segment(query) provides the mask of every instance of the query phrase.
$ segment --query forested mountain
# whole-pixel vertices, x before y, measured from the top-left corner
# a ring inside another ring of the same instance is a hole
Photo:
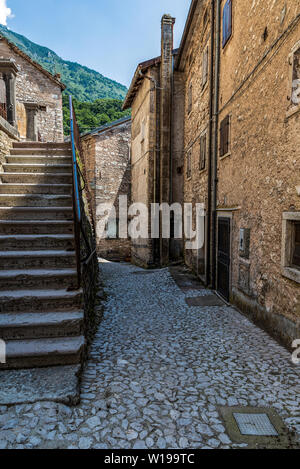
[[[105,77],[99,73],[77,63],[64,60],[51,50],[45,47],[39,45],[29,40],[25,37],[12,31],[3,25],[0,25],[0,34],[6,37],[9,41],[13,43],[52,74],[60,73],[62,81],[67,85],[67,92],[71,93],[77,100],[81,101],[92,102],[96,100],[105,98],[114,99],[123,99],[127,91],[126,87],[110,79]]]

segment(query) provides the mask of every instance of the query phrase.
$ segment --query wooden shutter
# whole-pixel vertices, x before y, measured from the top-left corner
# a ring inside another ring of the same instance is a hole
[[[207,135],[206,133],[200,137],[200,162],[199,167],[200,171],[204,170],[206,165],[206,159],[207,141]]]
[[[192,161],[191,162],[192,156],[192,152],[191,149],[188,153],[187,158],[187,178],[190,178],[191,177],[191,173]]]
[[[203,56],[202,75],[202,85],[205,86],[206,82],[207,84],[208,74],[208,46],[204,49]]]
[[[229,115],[221,122],[220,131],[220,155],[221,157],[225,155],[229,152],[230,146],[230,117]]]
[[[192,83],[190,83],[188,93],[188,112],[189,114],[192,110],[193,94],[193,88]]]

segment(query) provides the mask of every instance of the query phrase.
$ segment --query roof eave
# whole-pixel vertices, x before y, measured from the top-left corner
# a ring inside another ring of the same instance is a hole
[[[197,6],[198,0],[192,0],[189,11],[184,30],[180,45],[179,50],[175,64],[175,69],[179,69],[183,52],[185,47],[186,43],[190,30],[194,15]]]
[[[30,63],[42,73],[45,75],[52,81],[62,89],[62,91],[66,89],[66,85],[60,81],[53,75],[44,68],[38,63],[33,60],[24,52],[20,49],[13,43],[8,40],[5,36],[0,35],[0,41],[3,41],[15,52]]]

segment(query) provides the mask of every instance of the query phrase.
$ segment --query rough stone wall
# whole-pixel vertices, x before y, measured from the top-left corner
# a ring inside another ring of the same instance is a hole
[[[38,111],[37,118],[37,127],[40,141],[45,142],[63,142],[63,124],[62,101],[62,91],[59,85],[57,85],[30,63],[12,50],[4,41],[0,41],[0,58],[13,59],[19,70],[16,79],[17,124],[21,139],[26,140],[26,111],[23,103],[32,102],[39,104],[46,107],[46,111]]]
[[[87,181],[89,185],[89,189],[91,196],[91,207],[94,219],[96,221],[96,192],[97,178],[99,178],[99,174],[96,170],[96,138],[92,135],[88,135],[81,139],[82,150],[84,154],[85,167],[86,173]]]
[[[218,208],[237,209],[232,212],[232,266],[231,279],[232,299],[243,309],[291,345],[291,339],[296,338],[300,320],[299,297],[299,284],[284,277],[281,272],[282,221],[284,212],[300,211],[300,200],[296,190],[299,185],[300,163],[299,153],[300,143],[300,111],[288,116],[290,103],[287,99],[290,86],[289,55],[293,47],[300,39],[300,21],[285,34],[293,20],[300,12],[300,3],[270,0],[249,2],[245,1],[233,1],[233,35],[221,53],[220,88],[220,121],[229,114],[231,118],[230,154],[218,162]],[[239,235],[242,228],[250,229],[250,256],[248,260],[239,256]],[[282,39],[273,47],[274,41],[283,34]]]
[[[132,203],[144,203],[149,209],[151,204],[155,199],[155,178],[156,140],[157,121],[156,104],[156,91],[152,81],[145,78],[134,100],[132,107],[132,162],[131,166],[132,176]],[[142,238],[132,240],[132,261],[138,265],[147,266],[153,264],[154,258],[153,243],[149,236],[149,239]],[[153,67],[147,71],[147,76],[158,80],[159,67]]]
[[[208,45],[208,57],[210,57],[210,10],[208,1],[199,2],[195,13],[189,39],[182,56],[180,69],[183,75],[183,80],[185,84],[184,141],[184,203],[193,203],[193,229],[196,228],[195,204],[200,203],[204,204],[207,211],[208,175],[208,152],[209,130],[209,112],[210,94],[209,83],[210,77],[209,73],[210,63],[208,60],[208,72],[206,84],[203,85],[202,75],[203,55],[204,50]],[[205,268],[204,249],[198,250],[190,250],[184,249],[185,261],[199,276],[203,276],[205,272]],[[205,169],[200,171],[200,138],[204,131],[207,131],[206,160]],[[191,158],[191,172],[190,177],[187,172],[188,158],[190,152]],[[189,107],[190,91],[190,86],[192,86],[192,105]]]
[[[10,137],[8,136],[6,132],[1,129],[1,118],[0,120],[0,170],[2,170],[2,164],[6,162],[6,161],[5,157],[9,154],[14,140]]]
[[[107,129],[96,134],[90,135],[82,139],[83,150],[85,155],[87,177],[93,200],[92,207],[96,223],[96,229],[98,223],[102,218],[99,210],[101,204],[111,204],[115,207],[117,216],[119,216],[119,196],[124,195],[128,196],[128,208],[131,200],[130,147],[131,125],[130,120],[123,123]],[[97,230],[97,251],[99,256],[109,259],[120,260],[129,259],[131,255],[131,244],[130,239],[101,239]]]
[[[171,171],[172,175],[172,203],[178,203],[183,204],[184,164],[184,150],[183,146],[184,136],[185,106],[185,85],[183,73],[175,71],[173,78],[173,91],[172,106],[173,110],[171,119],[172,125],[171,136],[172,138],[171,143],[172,167]],[[174,260],[183,259],[183,244],[182,240],[172,239],[170,241],[170,259]]]

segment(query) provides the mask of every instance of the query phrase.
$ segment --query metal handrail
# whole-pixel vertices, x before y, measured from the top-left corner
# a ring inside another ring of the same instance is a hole
[[[89,207],[89,214],[93,231],[93,235],[95,235],[95,227],[90,204],[91,204],[91,198],[85,176],[85,170],[84,157],[81,146],[80,135],[73,104],[72,95],[69,96],[70,118],[70,134],[72,153],[72,172],[73,182],[72,187],[74,230],[76,255],[78,286],[79,289],[81,285],[81,265],[87,263],[87,259],[92,258],[96,251],[91,247],[87,235],[84,230],[83,223],[84,208],[83,195],[83,191],[85,191],[87,196],[87,200]],[[81,260],[81,233],[87,249],[87,254],[85,258]],[[83,181],[83,187],[81,187],[81,181]]]

